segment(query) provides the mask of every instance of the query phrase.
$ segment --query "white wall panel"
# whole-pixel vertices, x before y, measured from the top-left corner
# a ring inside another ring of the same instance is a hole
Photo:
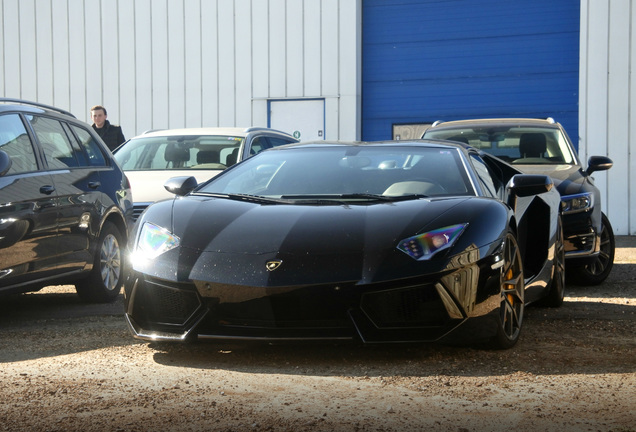
[[[100,56],[99,63],[95,66],[101,68],[102,80],[102,88],[101,97],[94,100],[88,99],[89,108],[96,104],[100,104],[107,108],[108,115],[108,119],[115,124],[119,124],[120,112],[120,83],[119,64],[121,60],[120,51],[120,41],[118,9],[118,0],[101,0],[101,13],[95,13],[92,8],[88,13],[91,13],[91,20],[96,27],[89,27],[97,30],[101,24],[101,47],[94,45],[88,47],[90,51],[96,51]],[[100,86],[95,82],[90,87],[99,89]]]
[[[168,51],[167,55],[168,79],[168,124],[170,128],[180,128],[185,126],[185,69],[187,66],[185,55],[184,3],[180,1],[168,1],[167,8],[167,14],[168,18],[167,27],[167,35]]]
[[[304,75],[303,71],[304,43],[304,39],[303,24],[304,26],[303,2],[290,0],[286,4],[286,72],[287,80],[286,97],[300,97],[304,96]]]
[[[0,90],[2,94],[7,96],[5,88],[5,64],[4,60],[5,52],[4,41],[6,40],[5,28],[4,17],[4,9],[0,6],[0,38],[4,43],[0,43]]]
[[[340,116],[336,114],[340,109],[340,99],[337,97],[325,97],[325,129],[324,134],[326,140],[333,140],[340,139]],[[342,139],[346,139],[343,136]]]
[[[267,1],[252,1],[251,11],[252,15],[252,33],[251,37],[252,49],[252,89],[253,93],[252,97],[256,99],[265,98],[269,96],[270,59],[269,54],[269,6]]]
[[[77,1],[78,7],[80,4],[84,14],[82,22],[71,21],[84,28],[83,34],[78,31],[76,36],[86,42],[80,44],[78,40],[77,55],[80,56],[80,50],[84,50],[85,60],[84,66],[86,73],[86,78],[83,113],[88,111],[91,106],[98,104],[104,105],[108,109],[112,102],[105,98],[105,94],[117,91],[117,80],[113,80],[111,74],[104,76],[104,68],[103,61],[108,58],[108,53],[112,53],[112,49],[105,47],[108,43],[108,35],[112,33],[102,20],[109,21],[109,16],[102,16],[102,10],[98,1]],[[73,67],[81,67],[79,57],[77,63]],[[117,38],[113,42],[117,45]],[[75,81],[70,84],[76,86]]]
[[[21,86],[20,42],[19,35],[19,24],[18,19],[19,15],[18,0],[3,0],[3,15],[4,13],[2,25],[3,49],[3,54],[4,67],[2,73],[4,80],[3,92],[6,97],[22,97],[20,90]]]
[[[119,88],[115,94],[117,105],[112,107],[108,105],[106,107],[109,113],[109,120],[114,124],[120,124],[123,122],[127,125],[127,129],[123,131],[126,138],[130,138],[136,134],[134,132],[137,128],[137,121],[135,101],[136,85],[136,61],[135,38],[135,2],[123,0],[119,0],[117,8],[118,20],[118,39],[116,39],[119,47]],[[110,112],[112,108],[117,108],[117,111]]]
[[[65,107],[70,107],[70,93],[69,44],[68,5],[66,1],[53,0],[54,7],[51,8],[51,20],[52,24],[51,39],[52,49],[53,53],[52,66],[50,70],[53,83],[53,97],[52,104],[56,106]]]
[[[286,38],[286,0],[269,0],[269,9],[268,13],[269,23],[269,45],[268,49],[269,57],[269,92],[268,97],[286,97],[286,83],[287,79],[286,72],[286,59],[287,55]]]
[[[616,208],[620,211],[624,211],[627,206],[629,217],[629,229],[621,233],[636,234],[636,187],[634,187],[636,175],[636,107],[631,109],[631,102],[636,103],[636,73],[630,73],[629,92],[630,99],[629,122],[629,139],[628,143],[629,155],[629,165],[628,170],[623,180],[629,185],[629,194],[626,202]],[[630,46],[630,71],[636,71],[636,7],[631,6],[630,15],[630,29],[631,29],[629,42]]]
[[[170,119],[168,114],[169,96],[168,58],[169,54],[168,41],[169,36],[168,19],[167,14],[168,12],[166,0],[154,0],[150,2],[151,12],[151,42],[152,60],[151,64],[152,86],[152,97],[153,115],[152,128],[170,128]]]
[[[202,45],[202,85],[201,89],[202,97],[202,126],[219,126],[219,78],[218,49],[218,30],[216,25],[218,18],[216,2],[208,1],[203,1],[201,5]]]
[[[236,86],[234,98],[236,102],[235,111],[236,115],[235,124],[242,127],[248,127],[252,125],[252,112],[251,108],[252,88],[252,53],[251,48],[252,34],[250,23],[252,19],[250,0],[235,0],[235,15],[237,26],[235,33],[235,68]],[[241,25],[237,23],[244,23],[247,25]]]
[[[201,0],[190,0],[186,5],[191,6],[184,9],[185,55],[184,71],[185,75],[185,127],[197,127],[201,125],[203,121],[202,116],[202,94],[201,90],[202,82],[202,50],[201,15]]]
[[[630,46],[622,41],[630,41],[630,0],[613,0],[609,16],[609,26],[610,30],[608,43],[611,48],[608,52],[609,65],[608,82],[608,127],[607,154],[614,160],[614,166],[607,174],[607,191],[603,208],[607,209],[607,214],[616,232],[628,232],[628,213],[624,211],[617,211],[626,201],[628,195],[629,183],[623,181],[629,166],[629,93],[625,90],[629,88],[629,60]]]
[[[35,24],[35,8],[32,0],[20,0],[19,5],[20,14],[19,21],[19,35],[18,39],[20,48],[20,59],[21,91],[22,97],[29,100],[37,100],[37,76],[36,72],[37,68],[37,57],[36,53],[38,48],[36,44],[36,38],[32,37],[36,35]]]
[[[322,44],[321,49],[322,90],[323,95],[330,96],[338,95],[339,89],[339,40],[339,17],[338,12],[339,0],[322,0],[322,9],[321,14],[322,18],[321,25]]]
[[[304,85],[303,95],[321,95],[322,84],[321,81],[322,74],[321,67],[321,2],[317,1],[304,2],[303,31],[303,36],[304,42],[302,63],[303,61]]]
[[[218,1],[218,19],[217,23],[218,29],[218,76],[219,94],[218,98],[219,112],[219,124],[224,125],[234,125],[236,120],[235,111],[235,88],[236,84],[235,65],[236,60],[235,41],[234,2],[222,1]]]
[[[87,40],[92,41],[100,37],[99,32],[99,28],[88,28],[90,33],[87,33],[84,10],[84,2],[81,0],[69,0],[68,13],[69,33],[68,31],[69,45],[69,88],[70,100],[69,107],[59,107],[62,108],[67,108],[79,118],[90,120],[90,116],[87,105],[87,73],[89,73],[87,64],[95,61],[87,61],[85,49]],[[90,78],[91,90],[96,91],[101,95],[101,74],[97,75],[89,75]],[[98,48],[90,52],[98,51]]]
[[[53,63],[53,50],[51,9],[51,5],[50,1],[40,1],[35,9],[35,28],[36,44],[37,48],[36,53],[36,64],[40,67],[43,65],[51,72],[47,74],[39,73],[36,76],[37,100],[43,103],[53,104],[54,100],[53,95],[53,82],[54,76],[50,67]]]
[[[135,110],[135,120],[131,121],[128,117],[120,117],[117,121],[122,127],[123,132],[127,138],[154,128],[153,121],[154,106],[153,93],[152,64],[152,33],[150,0],[134,0],[134,38],[127,42],[134,42],[135,47],[134,70],[135,77],[134,81],[135,89],[134,94],[121,95],[131,105],[130,96],[134,99],[133,105]]]
[[[100,103],[107,107],[110,121],[121,125],[127,138],[150,129],[207,126],[267,126],[268,120],[267,101],[271,99],[325,99],[326,138],[359,139],[359,47],[361,0],[134,0],[0,0],[0,72],[0,89],[5,96],[37,99],[69,110],[85,121],[90,122],[89,107]]]
[[[340,46],[339,55],[339,74],[340,104],[342,108],[341,122],[339,136],[346,140],[354,140],[361,135],[361,110],[351,110],[345,107],[350,106],[358,106],[361,102],[362,86],[361,69],[362,43],[359,31],[362,25],[361,18],[361,1],[343,1],[340,6],[340,16],[354,17],[356,23],[355,27],[347,20],[339,20],[339,42]],[[357,125],[353,129],[351,125]]]
[[[580,86],[579,121],[580,142],[579,153],[585,165],[590,155],[606,155],[613,159],[614,165],[611,170],[593,174],[603,197],[602,207],[612,223],[615,234],[636,234],[636,191],[629,179],[636,166],[636,154],[633,150],[636,146],[635,117],[632,103],[636,102],[635,82],[630,73],[636,62],[636,42],[634,33],[636,21],[635,4],[629,0],[581,0]]]
[[[252,110],[253,126],[259,126],[264,127],[268,126],[268,103],[266,99],[254,99],[252,105]]]

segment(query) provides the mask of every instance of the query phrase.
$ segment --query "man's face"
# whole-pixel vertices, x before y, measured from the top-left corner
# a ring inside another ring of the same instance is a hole
[[[103,110],[99,109],[91,111],[91,117],[94,124],[99,128],[103,127],[105,122],[107,118]]]

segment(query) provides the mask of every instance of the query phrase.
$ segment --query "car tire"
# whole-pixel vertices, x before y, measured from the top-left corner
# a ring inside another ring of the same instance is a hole
[[[557,228],[557,238],[555,242],[555,251],[553,268],[553,272],[548,293],[545,297],[537,303],[541,306],[552,307],[554,308],[562,306],[564,300],[565,284],[565,255],[563,231],[561,217],[559,217]]]
[[[573,267],[568,270],[568,282],[578,285],[587,286],[592,286],[601,284],[609,275],[613,266],[615,251],[615,240],[613,230],[607,217],[603,212],[602,216],[601,239],[600,252],[593,262],[586,265]]]
[[[488,345],[491,349],[509,349],[517,343],[521,329],[525,307],[525,287],[521,255],[517,241],[513,233],[509,232],[506,237],[503,247],[503,257],[504,261],[500,278],[500,305],[496,316],[497,326],[497,333],[490,341]]]
[[[124,277],[123,271],[124,267],[122,244],[123,246],[123,237],[118,229],[113,223],[106,221],[103,226],[98,242],[94,259],[93,268],[88,277],[79,281],[75,285],[78,296],[85,302],[102,303],[111,302],[115,300],[120,293]]]

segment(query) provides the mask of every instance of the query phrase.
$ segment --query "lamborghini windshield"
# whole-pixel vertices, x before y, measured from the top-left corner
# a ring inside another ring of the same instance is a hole
[[[424,138],[441,139],[463,142],[513,164],[576,164],[575,159],[567,142],[560,130],[555,128],[495,126],[483,127],[449,128],[430,129],[425,132]]]
[[[265,197],[293,200],[326,199],[364,200],[409,197],[431,197],[449,195],[475,195],[459,150],[445,147],[338,145],[325,145],[317,147],[296,147],[265,151],[206,183],[195,192],[201,194],[231,195],[245,197]]]

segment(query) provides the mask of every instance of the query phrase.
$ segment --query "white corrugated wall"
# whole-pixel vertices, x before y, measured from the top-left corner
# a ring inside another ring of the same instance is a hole
[[[605,155],[613,159],[615,166],[608,172],[595,173],[594,177],[603,194],[602,207],[608,216],[616,234],[636,235],[636,109],[636,79],[631,71],[636,69],[636,2],[629,0],[581,0],[581,13],[579,141],[579,153],[586,167],[588,157],[592,155]],[[630,109],[633,101],[635,109]]]
[[[107,108],[109,120],[121,124],[127,138],[149,129],[206,126],[267,126],[267,99],[325,98],[326,139],[359,139],[360,9],[361,0],[39,0],[0,0],[0,91],[2,96],[32,100],[70,110],[80,119],[88,121],[90,106],[100,103]]]

